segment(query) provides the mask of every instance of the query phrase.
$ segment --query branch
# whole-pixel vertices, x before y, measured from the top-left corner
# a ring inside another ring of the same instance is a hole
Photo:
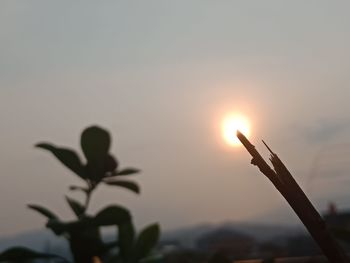
[[[313,238],[317,243],[330,262],[335,263],[349,263],[350,261],[346,254],[338,244],[331,234],[322,218],[306,195],[302,190],[286,167],[276,154],[270,149],[264,141],[263,142],[270,152],[271,154],[270,160],[274,168],[273,170],[265,161],[255,148],[241,132],[237,131],[237,136],[247,150],[253,158],[251,162],[252,164],[257,166],[262,173],[267,177],[286,200],[305,226]]]

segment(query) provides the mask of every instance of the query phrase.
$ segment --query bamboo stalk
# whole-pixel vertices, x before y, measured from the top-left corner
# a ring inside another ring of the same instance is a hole
[[[255,148],[255,146],[239,131],[237,131],[237,136],[249,153],[253,157],[251,163],[257,166],[262,173],[269,179],[285,199],[300,219],[330,262],[335,263],[350,263],[349,259],[343,250],[338,244],[331,234],[322,218],[306,195],[300,187],[286,167],[276,154],[270,149],[264,141],[263,142],[270,152],[271,153],[270,160],[274,169],[270,167]]]

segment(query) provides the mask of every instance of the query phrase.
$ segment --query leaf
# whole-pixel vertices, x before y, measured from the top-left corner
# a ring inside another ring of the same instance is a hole
[[[116,176],[129,175],[136,174],[140,172],[140,170],[135,168],[127,168],[123,169],[117,172],[116,175]]]
[[[36,145],[36,147],[44,149],[50,151],[59,161],[76,174],[83,179],[85,179],[84,167],[79,157],[73,150],[66,148],[60,148],[48,143],[40,143]]]
[[[131,216],[128,210],[127,209],[120,206],[108,206],[108,207],[104,209],[97,214],[93,220],[94,224],[97,226],[120,225],[128,222],[131,220]]]
[[[58,217],[55,214],[48,210],[48,209],[38,205],[29,204],[28,206],[27,204],[28,208],[29,208],[43,215],[49,219],[56,219],[57,221]]]
[[[98,229],[96,228],[100,226],[95,221],[94,217],[89,216],[85,215],[87,216],[82,217],[77,220],[66,222],[61,222],[63,221],[53,219],[48,221],[46,225],[46,227],[50,229],[57,235],[67,234],[72,235],[92,235],[90,234],[95,235],[94,232],[95,233],[93,229]]]
[[[131,221],[128,222],[120,225],[118,229],[118,240],[119,242],[120,256],[124,259],[125,263],[129,261],[131,256],[132,256],[135,238],[135,230],[133,225]]]
[[[122,187],[134,192],[138,194],[140,193],[140,189],[137,183],[131,181],[123,180],[104,180],[105,183],[109,185]]]
[[[106,159],[105,162],[105,172],[111,172],[115,171],[118,166],[118,162],[115,157],[110,154],[109,154]]]
[[[61,257],[57,255],[52,254],[42,253],[22,247],[14,247],[9,249],[8,249],[0,254],[0,262],[13,262],[17,263],[22,262],[26,262],[30,260],[41,259],[47,259],[52,258],[60,259],[61,262],[68,262],[68,261]]]
[[[65,223],[60,221],[60,220],[55,219],[51,219],[47,222],[46,227],[52,230],[55,234],[59,236],[65,233],[69,232],[70,228],[71,228],[69,224],[70,223]]]
[[[81,139],[81,147],[88,162],[95,162],[98,160],[105,160],[106,157],[110,148],[111,140],[109,133],[105,130],[97,126],[92,126],[87,128],[82,132]]]
[[[82,215],[83,215],[85,211],[85,207],[77,201],[66,196],[66,199],[70,207],[74,213],[78,218]]]
[[[136,261],[138,261],[149,255],[152,250],[156,245],[159,239],[160,233],[160,228],[158,224],[153,224],[147,227],[140,233],[136,242],[134,254],[136,259]]]
[[[103,158],[102,157],[98,159],[88,161],[88,162],[85,168],[86,174],[88,178],[92,181],[96,183],[98,183],[104,178],[109,177],[117,172],[115,171],[118,166],[118,161],[110,154],[109,154]]]

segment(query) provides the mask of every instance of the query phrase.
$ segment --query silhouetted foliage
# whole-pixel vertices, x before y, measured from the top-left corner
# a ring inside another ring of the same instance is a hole
[[[40,143],[35,146],[50,152],[65,166],[85,182],[85,186],[79,186],[73,185],[68,188],[72,191],[81,191],[86,195],[83,203],[70,197],[66,196],[66,201],[77,219],[73,221],[63,221],[55,214],[45,207],[31,203],[27,207],[43,215],[47,220],[46,227],[53,231],[56,235],[65,237],[69,243],[75,263],[86,263],[93,262],[94,258],[99,257],[103,262],[112,263],[123,263],[156,262],[159,258],[151,254],[159,239],[160,231],[158,224],[152,224],[141,231],[139,235],[136,235],[131,215],[127,208],[117,205],[110,205],[101,210],[95,215],[89,215],[87,212],[92,194],[100,184],[120,187],[139,195],[141,189],[136,182],[123,179],[127,176],[139,173],[139,169],[131,168],[119,169],[119,164],[116,158],[109,152],[111,144],[111,137],[107,131],[97,126],[92,126],[82,132],[80,144],[86,160],[85,164],[75,151],[68,148],[56,146],[50,143]],[[60,256],[42,253],[19,247],[7,250],[0,254],[0,262],[27,262],[32,260],[49,258],[58,262],[69,262]],[[104,226],[116,226],[118,234],[114,242],[104,243],[101,237],[100,228]]]
[[[229,259],[229,258],[224,255],[220,253],[215,253],[210,259],[208,263],[230,263],[233,261]]]
[[[16,247],[5,250],[0,256],[0,262],[15,262],[19,263],[22,262],[27,262],[31,260],[42,259],[50,259],[55,260],[58,262],[68,262],[67,260],[57,255],[44,253],[37,252],[23,247]]]

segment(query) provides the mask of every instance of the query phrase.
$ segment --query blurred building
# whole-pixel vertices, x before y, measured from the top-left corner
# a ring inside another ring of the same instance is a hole
[[[346,210],[347,211],[339,211],[334,203],[330,203],[328,209],[328,210],[323,216],[327,224],[330,228],[339,228],[350,229],[350,211]]]

